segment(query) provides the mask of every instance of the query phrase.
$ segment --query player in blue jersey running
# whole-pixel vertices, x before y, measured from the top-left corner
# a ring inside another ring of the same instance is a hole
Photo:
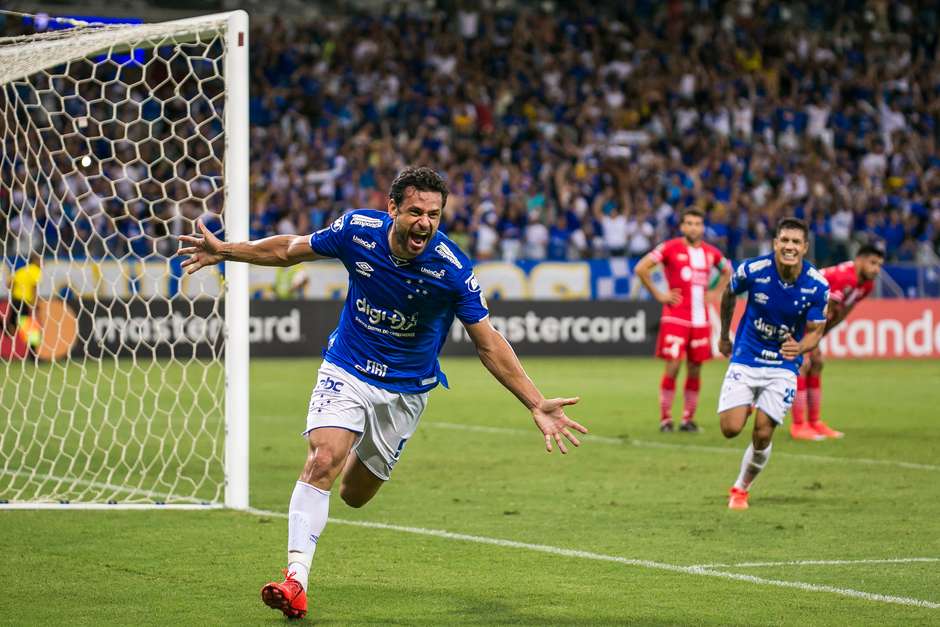
[[[730,509],[747,509],[750,485],[767,463],[772,449],[771,440],[776,426],[782,424],[796,393],[796,379],[804,354],[813,350],[823,336],[829,292],[827,280],[803,258],[808,249],[808,229],[805,223],[795,218],[784,218],[777,223],[772,254],[746,260],[739,265],[721,299],[721,331],[718,349],[731,359],[721,390],[718,409],[722,433],[729,438],[737,436],[744,428],[753,405],[755,410],[752,440],[743,457],[739,475],[730,492],[729,505]],[[738,326],[733,347],[729,335],[737,294],[748,293],[745,312]]]
[[[304,433],[309,443],[307,458],[290,500],[288,530],[288,564],[285,581],[266,584],[261,591],[265,603],[292,618],[304,617],[307,607],[306,589],[314,552],[328,517],[330,491],[341,472],[340,498],[354,508],[365,506],[389,477],[428,402],[429,391],[439,384],[448,385],[437,360],[455,316],[464,325],[487,369],[528,408],[549,452],[556,446],[566,454],[565,439],[575,446],[580,444],[574,432],[587,433],[586,428],[567,417],[563,407],[577,403],[578,397],[546,399],[525,372],[510,346],[489,322],[487,306],[467,256],[438,229],[449,190],[439,175],[428,167],[406,167],[391,184],[386,212],[363,210],[350,211],[325,228],[309,236],[278,235],[251,242],[226,243],[212,235],[200,221],[201,236],[183,236],[179,254],[190,256],[183,263],[189,273],[224,260],[283,267],[317,259],[338,258],[349,272],[349,289],[339,324],[330,337],[311,398]]]

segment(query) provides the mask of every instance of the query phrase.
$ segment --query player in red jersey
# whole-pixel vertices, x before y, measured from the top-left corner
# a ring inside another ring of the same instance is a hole
[[[718,249],[704,241],[704,214],[701,210],[693,208],[683,212],[680,224],[681,237],[665,241],[641,259],[634,270],[636,274],[655,299],[664,304],[655,354],[666,361],[665,371],[660,384],[660,431],[670,432],[674,429],[671,413],[677,378],[683,358],[687,358],[687,374],[684,389],[684,404],[681,431],[698,432],[699,428],[694,421],[700,383],[701,364],[712,357],[711,331],[706,300],[716,300],[730,280],[732,268]],[[655,286],[651,277],[652,269],[661,263],[670,290],[666,293]],[[720,278],[714,290],[707,290],[712,267],[720,270]]]
[[[830,285],[830,297],[825,334],[846,318],[855,305],[871,293],[884,261],[884,251],[871,244],[862,247],[853,260],[822,269],[821,272]],[[820,417],[821,395],[821,374],[823,367],[822,353],[818,347],[806,356],[797,379],[797,390],[792,409],[793,419],[790,432],[792,438],[802,440],[819,440],[827,438],[842,438],[844,434],[829,427]]]

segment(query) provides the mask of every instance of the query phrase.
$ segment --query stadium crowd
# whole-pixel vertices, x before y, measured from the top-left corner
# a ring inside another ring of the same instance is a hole
[[[792,3],[758,0],[625,3],[605,14],[603,8],[489,10],[471,3],[448,12],[411,13],[393,6],[382,13],[336,16],[308,22],[276,18],[255,20],[251,35],[251,237],[320,229],[349,207],[383,207],[391,178],[404,163],[428,163],[446,175],[452,188],[443,229],[476,259],[574,259],[641,255],[676,231],[679,212],[694,204],[707,212],[707,239],[735,259],[768,252],[771,226],[781,214],[804,217],[812,227],[814,260],[821,265],[845,259],[856,246],[869,241],[882,242],[891,261],[937,262],[940,248],[940,64],[936,59],[940,12],[934,3],[871,1]],[[142,235],[170,235],[157,218],[144,225]]]

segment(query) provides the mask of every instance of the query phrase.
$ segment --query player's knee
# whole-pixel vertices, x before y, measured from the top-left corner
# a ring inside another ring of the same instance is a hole
[[[353,508],[360,508],[367,504],[371,499],[371,495],[365,495],[358,491],[350,487],[344,483],[340,487],[340,496],[346,505]]]
[[[743,425],[730,414],[721,414],[719,423],[722,434],[727,438],[734,438],[741,432]]]
[[[312,482],[332,478],[338,473],[338,466],[343,462],[333,451],[326,447],[321,446],[313,450],[309,451],[304,468],[304,472],[305,480]]]

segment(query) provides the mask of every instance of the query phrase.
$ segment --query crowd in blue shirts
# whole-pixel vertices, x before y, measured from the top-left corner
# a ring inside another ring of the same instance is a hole
[[[380,12],[321,17],[315,20],[255,18],[251,34],[251,237],[317,230],[350,207],[384,208],[388,186],[400,166],[413,163],[431,165],[447,176],[452,190],[442,228],[476,259],[576,259],[642,255],[660,241],[676,234],[680,211],[694,205],[707,212],[707,238],[731,257],[744,258],[769,251],[772,225],[783,214],[805,218],[813,231],[813,258],[821,265],[844,259],[862,242],[881,241],[892,261],[936,262],[940,247],[940,63],[936,60],[940,15],[935,3],[850,0],[830,3],[793,3],[753,0],[729,3],[700,0],[693,2],[624,2],[615,7],[485,10],[469,4],[446,11],[391,8]],[[137,224],[136,241],[145,249],[173,233],[157,219]],[[198,205],[210,214],[220,207],[214,202]]]

